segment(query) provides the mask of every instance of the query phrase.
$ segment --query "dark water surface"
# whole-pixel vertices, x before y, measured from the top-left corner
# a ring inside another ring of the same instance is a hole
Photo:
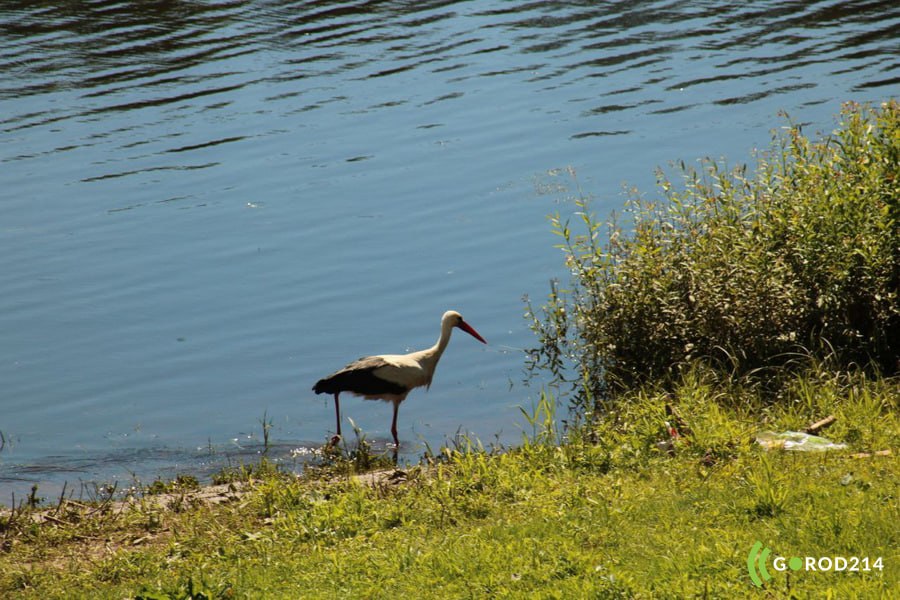
[[[62,484],[152,477],[207,467],[257,452],[265,413],[281,449],[321,445],[334,426],[330,401],[309,391],[314,380],[362,354],[403,352],[432,344],[444,309],[458,309],[492,343],[488,348],[457,334],[443,358],[431,390],[414,392],[400,410],[402,450],[408,459],[462,431],[488,442],[516,443],[524,426],[517,405],[528,406],[538,390],[522,387],[523,348],[534,344],[523,317],[522,294],[543,298],[550,277],[565,276],[544,215],[573,210],[569,166],[601,214],[621,206],[624,182],[653,194],[654,168],[675,159],[725,156],[733,163],[748,161],[754,148],[765,147],[783,109],[810,132],[830,132],[842,101],[882,102],[900,90],[900,6],[895,2],[498,2],[388,2],[212,1],[72,2],[31,0],[0,3],[0,441],[0,503],[24,495],[34,482],[49,496]],[[343,408],[381,448],[389,437],[390,406],[348,398]]]

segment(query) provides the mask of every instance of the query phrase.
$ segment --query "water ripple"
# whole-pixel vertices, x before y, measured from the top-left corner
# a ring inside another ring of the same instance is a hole
[[[156,124],[181,120],[190,139],[174,151],[187,154],[242,137],[238,135],[215,136],[188,124],[209,110],[223,110],[251,92],[262,98],[256,112],[278,111],[289,118],[347,101],[348,95],[332,92],[354,82],[386,80],[402,87],[422,76],[444,79],[445,90],[415,103],[419,108],[464,98],[477,80],[496,85],[540,85],[538,93],[551,93],[576,83],[597,89],[596,97],[616,93],[622,101],[598,105],[587,98],[567,100],[580,106],[580,117],[589,121],[611,113],[673,114],[711,106],[747,104],[817,86],[816,65],[852,70],[860,79],[854,90],[888,88],[897,84],[896,35],[900,12],[891,2],[761,2],[749,7],[743,3],[699,2],[687,7],[675,2],[588,4],[541,2],[489,5],[448,2],[387,2],[227,1],[175,4],[167,2],[39,5],[24,0],[4,3],[0,11],[0,33],[6,41],[0,55],[0,131],[7,134],[31,130],[78,130],[77,122],[101,122],[90,138],[76,135],[27,151],[0,154],[0,162],[21,161],[93,147],[106,137],[119,151],[162,142],[152,128],[102,127],[110,115],[144,113]],[[411,102],[400,95],[355,109],[374,113]],[[612,130],[587,123],[572,139]],[[679,95],[714,88],[717,92],[685,101]],[[109,178],[110,173],[95,173],[79,178],[80,182]],[[634,86],[634,73],[644,73],[642,84]],[[140,173],[143,169],[126,169],[117,176]],[[721,86],[740,82],[726,93]],[[617,86],[615,93],[598,87]]]
[[[195,100],[203,95],[234,92],[272,80],[294,81],[302,77],[320,78],[348,72],[359,78],[388,78],[427,68],[433,73],[472,68],[480,53],[502,52],[510,58],[508,68],[490,68],[449,80],[458,83],[472,77],[505,77],[533,71],[541,73],[528,81],[568,80],[574,71],[583,77],[610,76],[619,68],[645,68],[668,60],[689,45],[700,51],[727,51],[732,58],[718,65],[716,76],[669,82],[665,89],[679,89],[702,83],[766,76],[807,66],[810,60],[828,62],[844,51],[843,59],[867,61],[856,68],[871,68],[896,55],[897,8],[890,2],[761,2],[748,7],[741,3],[696,3],[688,8],[672,2],[628,3],[580,6],[557,2],[529,3],[480,9],[453,2],[401,3],[242,2],[230,1],[176,5],[167,2],[131,3],[38,6],[23,1],[5,3],[0,12],[0,32],[8,42],[0,54],[0,100],[16,100],[68,90],[78,91],[77,102],[149,88],[167,92],[158,98],[125,101],[108,110],[139,110],[147,106]],[[300,66],[300,71],[270,72],[261,80],[226,67],[243,56],[255,57],[272,52],[284,54],[283,67]],[[83,111],[72,110],[62,115],[49,111],[5,112],[4,130],[85,116]],[[176,89],[198,75],[193,70],[202,68],[207,79],[238,77],[240,82],[186,94]],[[897,77],[877,77],[859,87],[892,85]],[[736,100],[752,103],[759,93],[753,91]],[[547,70],[548,64],[564,62],[567,56],[575,61]],[[537,55],[541,60],[521,62],[524,55]],[[495,31],[488,39],[472,31]],[[762,56],[750,52],[762,48],[771,50]]]

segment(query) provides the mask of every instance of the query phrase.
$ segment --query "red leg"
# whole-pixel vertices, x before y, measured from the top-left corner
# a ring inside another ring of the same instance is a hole
[[[336,421],[336,434],[331,441],[332,445],[337,443],[341,437],[341,422],[339,402],[339,392],[334,394],[335,407]]]
[[[400,403],[395,401],[393,404],[393,416],[391,430],[394,439],[395,447],[399,449],[399,442],[397,430],[397,420],[399,405]]]

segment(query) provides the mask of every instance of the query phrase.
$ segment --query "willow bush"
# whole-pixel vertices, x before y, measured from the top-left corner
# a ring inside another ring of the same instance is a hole
[[[899,225],[900,105],[893,100],[876,108],[847,103],[835,133],[813,142],[793,123],[774,133],[771,148],[758,156],[755,172],[706,159],[697,170],[680,163],[677,183],[658,173],[659,199],[647,200],[633,192],[626,205],[628,230],[614,217],[604,223],[589,211],[589,202],[581,195],[574,223],[557,215],[550,218],[572,276],[568,286],[552,283],[548,301],[538,310],[529,303],[527,311],[540,344],[529,352],[531,369],[549,369],[558,381],[573,386],[575,404],[591,409],[625,389],[673,375],[684,365],[698,360],[740,376],[789,365],[799,355],[875,369],[886,375],[897,373],[900,348],[900,238]]]

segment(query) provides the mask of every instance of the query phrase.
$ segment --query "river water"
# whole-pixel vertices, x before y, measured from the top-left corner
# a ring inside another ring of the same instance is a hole
[[[900,90],[900,4],[881,1],[353,2],[263,0],[7,1],[0,8],[0,503],[23,497],[36,482],[41,496],[108,481],[145,481],[252,459],[259,450],[264,420],[281,459],[320,445],[334,429],[331,400],[309,391],[315,380],[363,354],[403,352],[433,344],[443,310],[458,309],[491,343],[486,347],[458,333],[444,356],[431,389],[414,391],[400,410],[401,453],[408,460],[465,432],[485,442],[516,443],[526,428],[518,406],[529,407],[539,389],[523,386],[523,350],[534,343],[523,316],[523,294],[540,302],[551,278],[566,276],[545,217],[552,212],[572,213],[577,184],[600,215],[621,207],[625,184],[654,195],[655,169],[679,158],[726,157],[731,164],[752,161],[753,149],[765,147],[784,110],[810,134],[833,131],[842,101],[882,102]],[[347,397],[342,408],[381,450],[389,439],[390,406]]]

